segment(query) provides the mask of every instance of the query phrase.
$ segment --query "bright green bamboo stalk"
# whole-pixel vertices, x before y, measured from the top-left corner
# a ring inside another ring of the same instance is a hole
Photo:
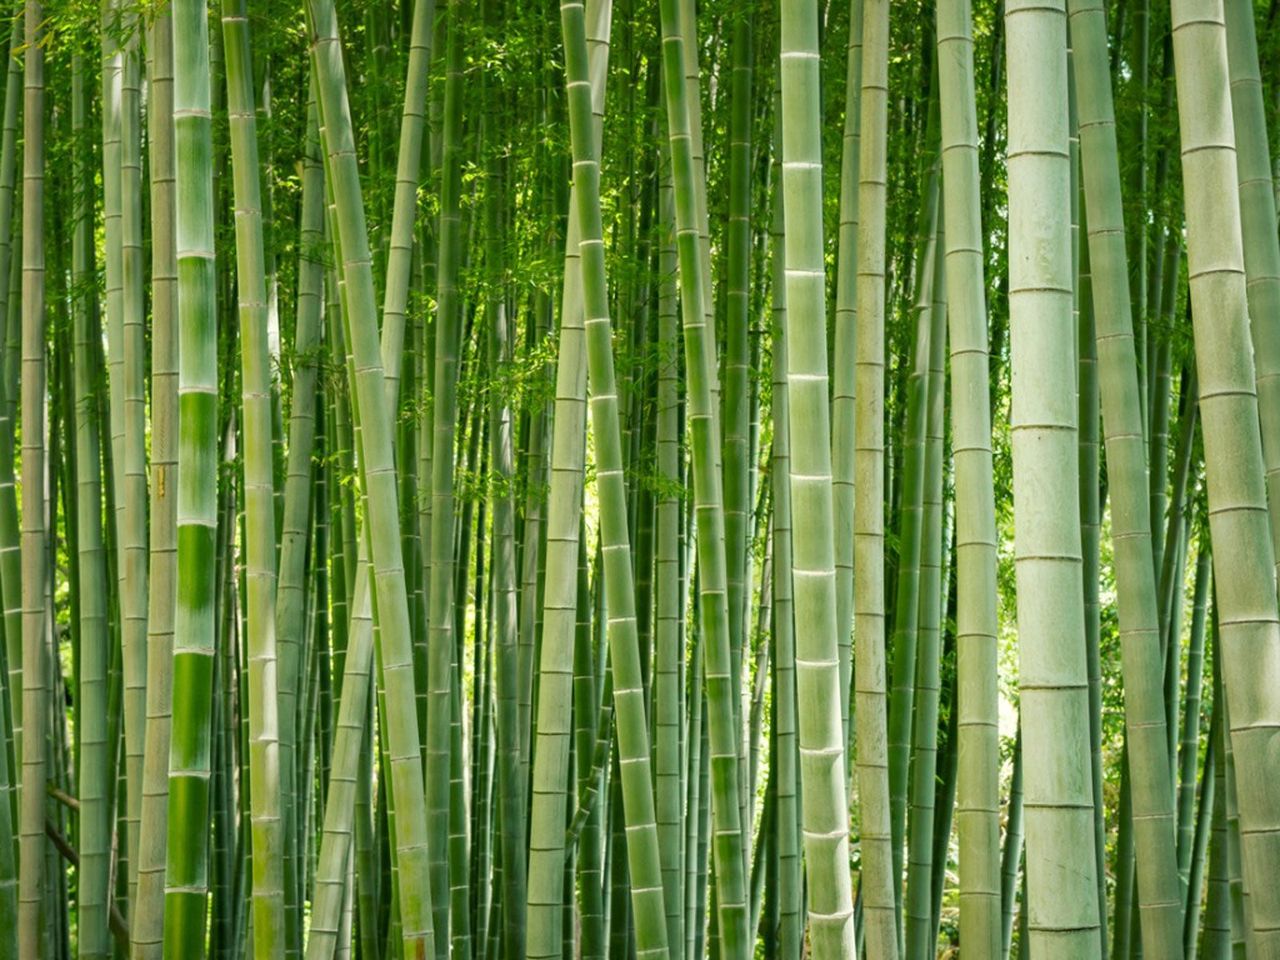
[[[750,948],[748,942],[739,759],[741,743],[737,701],[740,678],[733,676],[725,581],[724,522],[721,478],[717,455],[720,448],[718,413],[714,395],[716,378],[714,338],[707,314],[709,276],[698,235],[699,191],[691,104],[683,72],[691,52],[686,50],[680,20],[691,16],[692,3],[663,0],[661,7],[665,93],[674,189],[687,384],[687,420],[692,446],[699,590],[699,622],[707,697],[706,713],[715,823],[716,901],[724,950],[730,958],[743,957]]]
[[[787,303],[787,398],[791,453],[789,480],[796,521],[792,529],[796,667],[801,785],[806,798],[801,817],[809,895],[810,932],[815,957],[849,957],[854,949],[853,905],[850,874],[844,729],[840,711],[840,676],[836,629],[836,580],[832,526],[831,446],[822,231],[822,180],[817,3],[789,0],[781,9],[781,50],[782,186],[786,213],[785,280]]]
[[[957,587],[956,617],[957,673],[956,732],[961,763],[957,774],[961,939],[980,955],[997,956],[1001,926],[997,656],[997,612],[996,589],[997,539],[994,510],[987,323],[979,185],[977,124],[974,97],[972,18],[968,0],[939,0],[937,24],[946,257],[955,496]]]
[[[595,133],[584,3],[570,1],[561,3],[561,20],[565,46],[565,68],[580,238],[584,320],[598,494],[600,499],[603,570],[608,609],[607,630],[612,672],[628,861],[638,958],[662,958],[668,955],[658,838],[653,802],[649,736],[635,616],[635,604],[613,357],[600,203],[600,161]]]
[[[106,572],[102,528],[101,466],[95,386],[95,357],[91,337],[102,333],[94,328],[97,320],[96,305],[87,286],[92,269],[90,180],[81,153],[77,152],[74,168],[73,281],[77,289],[73,303],[75,370],[76,492],[76,537],[79,554],[78,570],[79,640],[80,655],[77,727],[80,741],[77,790],[80,803],[77,920],[79,957],[107,957],[109,952],[107,915],[110,841],[109,760],[107,737],[107,676],[109,649]],[[73,131],[83,136],[86,110],[82,64],[78,54],[73,59],[72,95]]]
[[[44,86],[43,7],[39,0],[25,0],[24,9],[26,44],[23,55],[23,206],[21,411],[22,421],[22,565],[23,729],[26,734],[22,753],[18,911],[18,939],[20,956],[33,958],[44,954],[43,935],[54,918],[43,915],[46,908],[45,782],[49,765],[48,732],[50,693],[47,641],[50,618],[46,592],[48,569],[48,531],[46,527],[46,344],[44,282]]]
[[[933,163],[925,190],[924,215],[919,219],[925,230],[919,242],[913,308],[915,332],[910,370],[905,379],[906,415],[900,444],[904,448],[901,467],[897,577],[893,623],[893,663],[888,718],[888,745],[893,871],[900,915],[905,838],[917,660],[925,475],[924,470],[933,296],[937,259],[937,233],[939,170]],[[932,116],[937,99],[930,97],[930,112]],[[899,921],[899,946],[904,946]]]
[[[222,0],[222,17],[235,210],[237,289],[240,336],[247,585],[245,597],[247,624],[250,804],[251,814],[253,956],[259,960],[283,956],[285,941],[283,858],[286,844],[282,819],[276,607],[277,584],[272,433],[273,427],[272,376],[269,346],[259,158],[248,13],[244,0]]]
[[[1232,113],[1234,121],[1240,214],[1250,316],[1258,319],[1250,325],[1256,368],[1256,382],[1273,549],[1280,555],[1280,327],[1261,318],[1275,318],[1280,312],[1280,244],[1270,160],[1267,123],[1252,4],[1238,0],[1224,0],[1224,8]]]
[[[841,154],[838,241],[836,262],[832,382],[832,448],[834,549],[837,574],[837,637],[841,671],[840,690],[845,743],[849,744],[849,701],[852,672],[853,586],[853,529],[855,490],[855,373],[856,289],[859,183],[863,0],[850,0],[849,35],[846,57],[846,99]],[[775,431],[780,417],[775,410]]]
[[[1275,598],[1274,557],[1267,518],[1262,447],[1250,341],[1233,131],[1229,114],[1221,108],[1228,94],[1227,49],[1221,2],[1175,0],[1172,15],[1188,237],[1188,257],[1214,565],[1231,745],[1234,753],[1246,884],[1251,892],[1253,927],[1260,956],[1280,956],[1280,887],[1268,879],[1280,874],[1280,805],[1275,802],[1274,740],[1280,719],[1280,631]]]
[[[1020,668],[1026,807],[1029,943],[1036,957],[1095,957],[1100,950],[1095,854],[1080,838],[1092,836],[1092,794],[1088,744],[1088,711],[1081,576],[1074,364],[1061,360],[1074,355],[1072,260],[1068,224],[1061,214],[1070,207],[1068,143],[1066,14],[1062,3],[1007,0],[1005,19],[1008,42],[1011,357],[1014,379],[1012,416]]]
[[[343,260],[352,357],[351,388],[359,408],[362,480],[380,634],[379,657],[389,703],[403,705],[387,713],[390,788],[396,811],[396,860],[400,874],[399,905],[404,950],[410,958],[433,953],[432,901],[427,866],[426,812],[416,713],[407,706],[414,703],[413,661],[392,449],[391,419],[387,414],[368,245],[337,21],[331,2],[314,0],[308,6],[313,32],[312,54],[321,111],[325,120],[324,142],[329,159]]]
[[[1126,731],[1134,821],[1139,904],[1144,947],[1160,957],[1181,958],[1181,898],[1177,883],[1172,787],[1160,676],[1161,655],[1143,419],[1136,354],[1133,341],[1116,135],[1112,103],[1105,14],[1098,0],[1069,0],[1070,27],[1079,116],[1100,391],[1112,513],[1125,697]]]
[[[864,0],[859,209],[856,362],[856,477],[854,527],[856,667],[854,708],[863,875],[861,889],[868,953],[887,960],[895,960],[898,952],[888,776],[884,585],[884,422],[885,257],[889,6],[887,0]],[[798,638],[806,632],[797,624]]]
[[[906,955],[932,959],[936,953],[936,940],[932,920],[932,889],[939,694],[940,634],[944,588],[942,580],[945,516],[943,506],[943,400],[945,392],[946,310],[944,260],[935,252],[932,304],[930,318],[924,461],[921,470],[924,481],[920,569],[915,714],[912,730],[908,872],[906,907]],[[938,216],[936,246],[941,247],[945,231],[941,211]]]
[[[174,102],[179,342],[179,437],[177,527],[177,600],[174,637],[174,695],[169,764],[168,830],[163,955],[168,958],[204,956],[208,875],[207,862],[209,810],[210,735],[215,639],[215,544],[217,520],[216,458],[218,451],[216,320],[211,128],[207,14],[204,4],[183,0],[173,6]]]

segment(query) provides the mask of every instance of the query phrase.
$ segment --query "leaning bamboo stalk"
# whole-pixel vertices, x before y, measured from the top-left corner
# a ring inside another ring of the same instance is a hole
[[[699,183],[693,101],[684,74],[687,59],[693,54],[682,34],[681,20],[690,17],[692,4],[665,0],[660,4],[663,42],[663,73],[673,178],[687,382],[687,421],[692,443],[700,624],[707,702],[706,714],[713,794],[712,813],[715,821],[716,903],[724,951],[733,958],[748,951],[739,758],[742,737],[737,723],[739,679],[733,675],[726,591],[723,497],[719,459],[720,439],[713,326],[709,319],[710,279],[699,237]]]
[[[1150,500],[1136,352],[1133,337],[1115,125],[1107,51],[1106,20],[1102,5],[1094,0],[1069,0],[1070,28],[1078,107],[1098,371],[1112,515],[1125,693],[1126,734],[1134,819],[1138,892],[1144,947],[1172,960],[1182,956],[1180,891],[1177,882],[1172,781],[1167,747],[1156,583],[1151,542]]]
[[[307,4],[313,33],[312,54],[332,183],[343,264],[350,348],[354,362],[349,373],[360,426],[361,477],[380,633],[379,658],[389,703],[414,704],[414,671],[392,443],[391,419],[387,414],[368,241],[337,21],[332,2],[315,0]],[[398,902],[404,948],[409,957],[434,953],[423,775],[416,714],[411,708],[388,711],[387,735],[390,764],[390,786],[397,814],[395,844],[400,881]]]

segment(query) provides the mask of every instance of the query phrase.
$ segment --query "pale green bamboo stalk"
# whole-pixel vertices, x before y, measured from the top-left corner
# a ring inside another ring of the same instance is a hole
[[[807,799],[801,817],[809,895],[810,935],[815,958],[848,957],[854,949],[853,899],[850,878],[844,730],[840,711],[840,676],[836,624],[836,579],[832,525],[831,446],[822,229],[822,169],[817,2],[790,0],[781,7],[781,52],[782,186],[786,213],[785,280],[787,303],[787,398],[791,453],[789,478],[795,521],[792,532],[796,664],[801,788]]]
[[[43,7],[40,0],[25,0],[24,9],[26,45],[23,54],[23,200],[21,409],[22,423],[22,563],[23,729],[26,734],[22,753],[18,911],[19,954],[26,959],[43,955],[45,923],[53,919],[42,916],[46,903],[45,785],[49,762],[48,726],[50,685],[47,640],[50,611],[47,605],[48,533],[46,526],[46,344],[44,282],[44,88]]]
[[[536,733],[529,781],[532,799],[529,827],[525,955],[528,959],[561,957],[564,849],[567,796],[569,741],[572,731],[573,662],[578,610],[578,554],[581,544],[587,377],[582,300],[579,201],[578,187],[570,187],[550,458],[550,478],[546,519],[546,576],[544,592],[542,642],[537,667]],[[612,4],[595,2],[587,15],[592,46],[589,65],[597,144],[602,126]],[[537,548],[526,542],[525,551]]]
[[[1260,956],[1280,956],[1280,886],[1270,882],[1280,871],[1280,806],[1274,801],[1274,740],[1280,714],[1280,622],[1277,618],[1273,546],[1267,521],[1263,455],[1249,329],[1237,167],[1231,118],[1223,109],[1229,86],[1226,33],[1221,2],[1174,0],[1172,18],[1188,237],[1188,259],[1214,565],[1231,745],[1235,760],[1244,874],[1251,896],[1255,948]]]
[[[166,856],[167,815],[176,569],[176,500],[178,443],[176,275],[174,206],[173,39],[169,8],[155,13],[148,32],[148,137],[151,192],[152,268],[151,416],[150,420],[151,494],[146,724],[136,892],[130,926],[131,951],[136,960],[156,960],[162,953],[164,876]]]
[[[983,262],[983,232],[978,163],[978,133],[974,92],[972,16],[968,0],[940,0],[937,7],[937,30],[945,234],[945,267],[950,345],[952,424],[955,482],[957,701],[954,705],[960,762],[957,774],[961,939],[981,956],[999,956],[1002,929],[1000,856],[996,566],[997,550],[992,467],[987,316]]]
[[[302,164],[302,187],[294,344],[293,399],[291,404],[281,534],[275,632],[280,641],[280,730],[282,793],[286,819],[285,882],[299,873],[292,841],[298,820],[295,792],[308,782],[301,778],[297,762],[296,717],[297,653],[292,639],[302,632],[307,603],[306,568],[311,511],[315,509],[317,524],[327,506],[313,502],[312,457],[316,445],[317,387],[323,284],[323,244],[324,190],[314,86],[310,84]],[[301,904],[286,899],[287,951],[300,941],[300,934]],[[338,620],[338,605],[334,603],[334,617]]]
[[[349,377],[358,408],[362,481],[380,635],[379,658],[389,703],[404,705],[387,713],[390,788],[396,812],[396,861],[400,877],[398,901],[404,951],[413,958],[434,952],[423,774],[414,702],[414,668],[393,455],[391,421],[386,406],[368,242],[337,21],[331,2],[315,0],[307,4],[313,32],[312,54],[336,209],[348,309],[347,323],[353,363]]]
[[[856,649],[854,718],[857,743],[857,785],[860,809],[862,865],[861,892],[868,953],[888,960],[898,957],[896,882],[893,872],[887,743],[887,695],[885,671],[884,548],[884,431],[883,415],[885,310],[886,151],[888,85],[889,3],[885,0],[864,0],[858,248],[856,363],[856,479],[854,517],[854,596]],[[805,633],[797,622],[797,636]]]
[[[800,853],[801,840],[797,770],[796,727],[795,645],[792,570],[792,519],[790,477],[790,420],[787,385],[788,354],[787,349],[785,259],[785,210],[781,188],[771,190],[771,236],[772,408],[774,431],[770,466],[774,498],[771,520],[773,542],[774,670],[772,736],[776,751],[771,771],[776,787],[779,924],[778,929],[779,956],[786,960],[799,960],[804,930]],[[775,87],[772,180],[775,185],[781,177],[781,126],[780,93]]]
[[[110,953],[107,921],[110,842],[109,757],[107,738],[107,674],[110,644],[107,620],[107,587],[102,525],[101,466],[95,384],[97,371],[91,337],[100,337],[95,299],[86,286],[92,270],[90,179],[81,153],[77,152],[73,172],[73,230],[72,275],[76,293],[73,303],[76,449],[76,525],[80,653],[77,727],[79,731],[79,854],[77,908],[78,957],[107,957]],[[77,136],[83,136],[86,110],[82,62],[77,54],[72,61],[72,128]]]
[[[1167,749],[1156,584],[1151,538],[1150,503],[1143,416],[1130,309],[1129,275],[1124,246],[1124,225],[1104,9],[1098,0],[1069,0],[1070,28],[1075,81],[1077,86],[1081,152],[1102,415],[1110,490],[1125,694],[1126,733],[1135,834],[1138,897],[1144,948],[1156,955],[1176,960],[1182,956],[1180,891],[1177,882],[1172,780]]]
[[[850,0],[849,33],[846,55],[846,93],[841,155],[838,240],[836,260],[831,416],[832,424],[833,522],[837,584],[837,639],[841,671],[840,686],[842,720],[846,745],[850,743],[850,718],[849,703],[852,677],[853,583],[853,530],[855,487],[855,366],[856,290],[859,184],[863,0]]]
[[[1280,239],[1268,141],[1267,114],[1264,104],[1253,5],[1239,0],[1224,0],[1224,11],[1232,111],[1237,150],[1236,163],[1248,306],[1254,321],[1250,326],[1256,366],[1256,383],[1273,550],[1280,556],[1280,326],[1265,319],[1280,315]]]
[[[277,589],[273,453],[273,379],[269,346],[259,158],[248,11],[244,0],[224,0],[221,4],[235,213],[236,264],[241,371],[245,529],[249,753],[252,877],[251,885],[253,956],[259,960],[284,956],[285,935],[283,859],[286,846],[282,818],[276,606]]]
[[[713,794],[712,813],[715,822],[716,902],[724,952],[735,959],[750,950],[748,942],[741,781],[739,754],[743,744],[738,718],[740,677],[734,675],[726,593],[723,498],[719,459],[720,439],[713,326],[708,309],[710,276],[699,235],[699,181],[696,151],[702,140],[689,91],[688,60],[694,57],[694,86],[696,90],[696,52],[686,49],[693,4],[687,0],[665,0],[660,4],[663,42],[663,73],[674,190],[682,318],[688,387],[686,416],[691,442],[699,590],[699,624],[707,698],[706,718]]]
[[[1067,21],[1063,4],[1026,0],[1007,0],[1005,22],[1008,40],[1010,268],[1011,355],[1014,378],[1012,420],[1020,661],[1019,690],[1023,721],[1028,925],[1031,949],[1037,957],[1097,957],[1100,947],[1094,846],[1079,839],[1092,836],[1093,820],[1081,573],[1075,383],[1074,344],[1072,319],[1073,283],[1069,223],[1061,214],[1070,208],[1070,164],[1068,152]]]

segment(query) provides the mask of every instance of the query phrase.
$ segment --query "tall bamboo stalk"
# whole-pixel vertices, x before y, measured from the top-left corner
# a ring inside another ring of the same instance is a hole
[[[1073,283],[1069,223],[1059,214],[1070,208],[1067,93],[1067,23],[1065,5],[1006,0],[1005,24],[1008,38],[1010,269],[1010,323],[1013,378],[1012,420],[1019,634],[1019,684],[1025,772],[1027,911],[1031,950],[1040,956],[1096,956],[1100,948],[1094,853],[1080,838],[1092,836],[1092,792],[1088,745],[1088,702],[1081,578],[1074,364],[1061,362],[1075,353],[1072,320]]]
[[[884,387],[886,182],[887,145],[889,4],[886,0],[864,0],[860,162],[856,360],[856,437],[854,522],[855,696],[854,709],[862,859],[861,891],[868,952],[892,960],[898,955],[897,912],[891,836],[887,744],[887,689],[885,655],[884,524]]]
[[[1229,90],[1226,33],[1221,2],[1178,2],[1172,5],[1173,47],[1177,85],[1188,240],[1188,260],[1213,553],[1231,747],[1234,755],[1245,881],[1250,890],[1255,947],[1263,956],[1280,953],[1280,890],[1265,879],[1280,871],[1280,813],[1264,757],[1280,723],[1280,688],[1273,681],[1280,673],[1280,621],[1277,616],[1272,542],[1268,528],[1263,456],[1249,327],[1234,130],[1225,105]]]
[[[21,957],[36,957],[44,952],[50,878],[46,876],[45,815],[45,782],[49,768],[50,672],[48,645],[51,616],[47,592],[49,533],[46,522],[46,326],[44,284],[44,204],[45,188],[43,7],[39,0],[26,0],[24,6],[25,36],[29,38],[23,52],[23,178],[21,404],[22,428],[22,684],[23,730],[19,832],[18,946]]]

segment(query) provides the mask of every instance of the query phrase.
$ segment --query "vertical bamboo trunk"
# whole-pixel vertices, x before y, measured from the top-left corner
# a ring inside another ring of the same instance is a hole
[[[796,646],[795,669],[801,784],[806,799],[801,816],[809,894],[811,940],[815,958],[849,957],[854,951],[854,920],[849,859],[845,750],[836,623],[836,575],[834,554],[830,424],[822,228],[822,159],[819,107],[818,9],[815,2],[789,0],[781,9],[781,55],[782,187],[786,212],[785,277],[787,304],[787,415],[791,443],[789,481],[796,522],[792,528],[794,609]]]
[[[996,573],[997,550],[992,467],[987,318],[983,264],[983,237],[980,205],[976,109],[974,101],[972,18],[967,0],[940,0],[937,9],[946,259],[946,279],[950,344],[952,421],[955,478],[957,698],[951,709],[958,712],[956,727],[961,761],[957,774],[961,939],[980,955],[999,956],[1001,921]]]
[[[846,97],[841,156],[838,241],[836,265],[832,378],[832,448],[834,549],[837,574],[837,637],[841,671],[840,686],[842,719],[845,741],[849,745],[849,702],[852,673],[853,583],[853,528],[855,493],[855,364],[857,264],[863,0],[850,0],[848,48],[846,54]],[[774,409],[775,432],[780,417]]]
[[[792,518],[790,480],[790,420],[787,385],[788,369],[785,266],[785,208],[781,190],[774,189],[771,199],[771,317],[773,330],[772,407],[775,423],[770,467],[774,498],[771,520],[773,542],[774,657],[772,739],[775,751],[770,775],[776,786],[777,838],[778,955],[785,960],[796,960],[800,956],[803,928],[796,734],[795,644],[792,572]],[[780,91],[774,92],[774,141],[772,178],[776,183],[781,173],[781,128]]]
[[[105,957],[109,954],[108,923],[110,848],[110,809],[107,704],[107,673],[110,648],[107,615],[108,598],[102,524],[101,465],[96,397],[94,393],[96,357],[91,337],[98,337],[96,303],[84,285],[92,269],[90,184],[83,160],[77,159],[73,171],[74,212],[72,274],[80,293],[73,302],[75,391],[76,535],[78,550],[78,581],[80,672],[77,725],[80,740],[78,790],[80,803],[77,920],[80,958]],[[72,97],[73,129],[82,134],[85,120],[85,94],[81,61],[78,55],[73,61]]]
[[[48,532],[46,521],[46,343],[44,287],[44,90],[43,7],[39,0],[25,0],[24,11],[26,44],[23,56],[23,185],[21,413],[22,419],[22,694],[24,738],[21,765],[18,938],[20,956],[33,958],[44,954],[44,935],[53,927],[46,895],[45,789],[49,767],[50,676],[47,643],[50,610],[47,606]]]
[[[251,812],[253,955],[259,960],[283,956],[285,943],[283,859],[286,847],[282,819],[276,607],[277,585],[274,488],[272,375],[268,336],[268,321],[258,142],[248,12],[243,0],[223,0],[222,15],[234,194],[238,313],[240,329],[247,585],[245,598],[247,625],[250,802]]]
[[[1261,956],[1280,956],[1280,887],[1269,880],[1280,872],[1280,806],[1274,798],[1274,747],[1280,723],[1280,623],[1277,619],[1273,549],[1269,529],[1256,389],[1250,340],[1234,135],[1227,103],[1229,80],[1222,4],[1213,0],[1177,0],[1171,5],[1188,239],[1188,258],[1214,566],[1230,736],[1235,762],[1245,883],[1251,894],[1254,946]]]
[[[218,394],[209,49],[205,4],[182,0],[173,6],[176,250],[178,276],[179,376],[177,535],[177,595],[174,626],[173,711],[171,726],[163,954],[167,960],[204,955],[208,868],[210,743],[215,647],[215,548],[217,521]]]
[[[156,960],[162,952],[164,879],[166,855],[168,771],[172,706],[173,643],[176,571],[176,508],[178,437],[176,285],[173,98],[174,94],[173,34],[170,9],[153,18],[148,37],[148,138],[151,185],[152,268],[151,405],[151,495],[146,724],[138,862],[138,885],[130,927],[131,949],[138,960]]]
[[[1092,836],[1092,793],[1088,743],[1088,703],[1081,576],[1074,364],[1061,362],[1075,353],[1072,320],[1073,283],[1069,225],[1062,213],[1071,207],[1068,144],[1066,12],[1063,5],[1008,0],[1005,20],[1008,42],[1011,357],[1013,373],[1012,414],[1020,675],[1026,802],[1027,913],[1031,949],[1038,958],[1097,956],[1100,948],[1094,851],[1079,838]]]
[[[127,869],[128,904],[132,904],[136,897],[145,741],[148,585],[146,389],[146,319],[142,187],[141,116],[141,42],[136,13],[123,7],[118,25],[126,37],[121,53],[120,136],[120,273],[121,289],[120,344],[122,387],[123,462],[120,472],[124,487],[115,491],[123,526],[117,529],[121,560],[120,601],[125,746]]]
[[[888,0],[864,0],[861,117],[856,359],[856,440],[854,531],[855,634],[856,649],[854,713],[857,745],[857,787],[860,805],[862,864],[861,891],[868,953],[891,960],[898,955],[897,916],[891,837],[887,745],[884,582],[884,412],[885,262],[889,12]]]

